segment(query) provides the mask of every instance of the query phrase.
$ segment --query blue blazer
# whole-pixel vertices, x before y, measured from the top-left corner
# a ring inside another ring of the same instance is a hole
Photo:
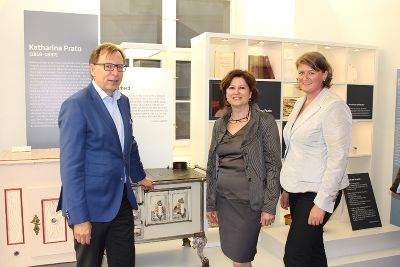
[[[117,102],[122,116],[124,127],[124,151],[122,151],[118,133],[112,118],[92,83],[90,83],[87,87],[77,92],[66,100],[61,107],[58,120],[60,132],[60,166],[62,185],[60,197],[57,210],[62,209],[63,215],[67,218],[70,225],[77,224],[87,221],[96,222],[109,222],[115,218],[120,207],[124,186],[124,171],[127,175],[127,196],[132,208],[137,209],[137,203],[131,185],[130,177],[133,182],[137,182],[145,178],[146,174],[141,163],[137,144],[132,134],[132,124],[129,100],[124,94]]]

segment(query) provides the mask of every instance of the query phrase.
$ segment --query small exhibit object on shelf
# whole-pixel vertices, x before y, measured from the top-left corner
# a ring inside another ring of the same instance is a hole
[[[223,51],[225,52],[219,51],[215,51],[214,64],[214,77],[218,78],[222,78],[230,71],[235,68],[235,52]]]
[[[248,70],[254,74],[256,79],[275,79],[275,77],[269,57],[265,55],[258,55],[260,56],[253,55],[249,55],[248,58]]]
[[[358,77],[357,68],[353,65],[352,64],[348,64],[347,74],[348,76],[348,82],[353,82],[353,83],[357,81]]]
[[[289,96],[284,96],[283,99],[283,108],[282,113],[283,119],[288,119],[288,118],[291,113],[296,102],[299,98],[300,97],[293,96],[287,97]]]

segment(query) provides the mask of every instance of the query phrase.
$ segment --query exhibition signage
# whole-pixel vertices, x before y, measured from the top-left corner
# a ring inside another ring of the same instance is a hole
[[[348,174],[350,184],[344,191],[345,197],[350,218],[351,225],[353,230],[357,230],[382,226],[374,195],[369,175],[368,173],[355,173],[353,174]]]
[[[124,74],[123,80],[120,86],[119,90],[129,98],[131,109],[133,134],[138,144],[142,163],[147,168],[165,168],[173,163],[173,142],[174,138],[173,109],[172,95],[173,89],[173,80],[172,75],[168,70],[161,68],[149,68],[129,67]]]
[[[361,85],[347,84],[347,103],[351,111],[353,119],[372,119],[373,95],[373,85]]]
[[[280,120],[281,102],[281,83],[274,81],[257,81],[256,86],[260,94],[257,103],[260,109],[264,111],[272,114],[276,120]]]
[[[98,15],[62,13],[35,11],[24,11],[24,31],[25,73],[26,115],[27,144],[35,148],[59,147],[58,115],[61,104],[66,98],[89,84],[91,78],[88,66],[88,59],[92,50],[98,43]]]

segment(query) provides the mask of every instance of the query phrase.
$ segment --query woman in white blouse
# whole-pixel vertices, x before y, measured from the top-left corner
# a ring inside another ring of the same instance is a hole
[[[282,188],[281,201],[281,207],[285,209],[290,208],[292,220],[285,248],[284,262],[286,267],[325,267],[327,263],[323,241],[323,227],[340,201],[341,195],[341,190],[348,186],[349,182],[345,173],[351,136],[352,117],[350,110],[344,101],[329,90],[332,78],[332,69],[324,56],[318,52],[307,52],[296,61],[298,86],[305,94],[296,103],[285,127],[283,133],[286,149],[280,179]]]

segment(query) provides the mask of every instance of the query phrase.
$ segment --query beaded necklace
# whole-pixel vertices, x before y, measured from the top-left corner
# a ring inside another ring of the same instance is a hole
[[[232,123],[245,122],[249,120],[250,112],[250,106],[248,112],[246,116],[239,119],[232,119],[232,116],[228,121],[228,123]]]

